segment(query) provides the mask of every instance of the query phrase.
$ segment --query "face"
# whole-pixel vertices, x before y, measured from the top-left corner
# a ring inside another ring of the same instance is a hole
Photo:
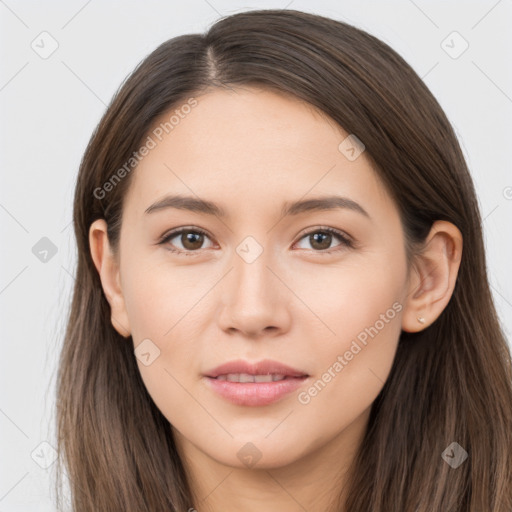
[[[181,446],[228,466],[243,467],[251,456],[259,459],[258,468],[288,465],[332,443],[361,418],[366,418],[390,371],[401,330],[401,309],[407,293],[407,269],[403,233],[398,211],[366,156],[333,121],[299,100],[265,90],[246,88],[228,91],[214,90],[196,98],[198,104],[166,135],[160,139],[138,165],[124,203],[119,260],[119,278],[123,304],[117,313],[126,323],[139,354],[137,364],[151,398],[171,424]],[[288,378],[280,383],[213,383],[207,375],[219,365],[236,360],[256,363],[267,359],[287,365],[308,377]],[[186,209],[186,202],[151,207],[171,195],[212,202],[219,210],[205,211]],[[311,201],[326,197],[343,198],[329,204]],[[229,398],[218,392],[222,386],[239,397]],[[167,113],[154,126],[170,117]]]

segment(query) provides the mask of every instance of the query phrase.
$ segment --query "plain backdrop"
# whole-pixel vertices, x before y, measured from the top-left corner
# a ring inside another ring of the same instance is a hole
[[[453,1],[399,0],[393,1],[311,1],[291,0],[246,2],[230,0],[146,1],[77,0],[44,2],[0,0],[1,65],[0,70],[0,224],[1,228],[0,305],[0,512],[53,512],[53,482],[55,373],[73,286],[76,257],[75,241],[71,223],[73,190],[79,163],[87,143],[114,92],[139,61],[165,40],[181,34],[203,32],[219,17],[241,11],[265,8],[287,8],[317,13],[351,23],[375,35],[399,52],[424,80],[446,112],[457,133],[475,183],[484,224],[489,275],[498,311],[509,341],[512,329],[512,248],[510,223],[512,219],[511,125],[512,103],[511,38],[512,4],[511,0]]]

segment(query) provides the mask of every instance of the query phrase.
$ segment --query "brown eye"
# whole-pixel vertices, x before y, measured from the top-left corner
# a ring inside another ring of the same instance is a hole
[[[353,243],[349,237],[338,231],[332,228],[318,228],[314,231],[311,231],[303,236],[300,240],[307,240],[310,246],[313,250],[313,252],[330,254],[348,247],[349,248],[353,247]],[[331,248],[331,246],[334,239],[338,239],[340,243],[331,251],[326,251]]]
[[[204,235],[200,233],[192,232],[182,232],[180,239],[183,246],[186,250],[193,250],[200,249],[204,241]]]
[[[328,249],[331,244],[332,240],[332,235],[328,233],[321,232],[317,232],[309,235],[309,241],[312,247],[317,249],[322,250]]]
[[[164,237],[159,243],[163,245],[170,245],[169,249],[171,252],[182,253],[187,253],[200,252],[199,250],[204,248],[205,239],[209,239],[208,235],[200,229],[183,228],[178,230],[175,230]]]

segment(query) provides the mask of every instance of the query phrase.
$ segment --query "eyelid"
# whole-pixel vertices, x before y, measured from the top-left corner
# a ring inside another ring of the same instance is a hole
[[[181,227],[174,228],[164,233],[159,239],[158,244],[184,231],[197,232],[205,235],[210,237],[209,233],[205,230],[196,226],[179,226]]]
[[[343,231],[329,226],[323,225],[318,225],[302,229],[296,236],[300,239],[307,235],[318,232],[328,232],[346,240],[348,242],[355,243],[354,239],[347,233]]]

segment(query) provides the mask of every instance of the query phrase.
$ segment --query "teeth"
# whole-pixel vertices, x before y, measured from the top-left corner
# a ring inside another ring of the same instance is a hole
[[[232,382],[244,383],[259,382],[273,382],[277,381],[284,380],[286,376],[279,374],[253,375],[243,373],[239,374],[230,374],[218,376],[216,380],[226,380]]]
[[[254,378],[254,382],[272,382],[273,380],[273,376],[270,374],[266,375],[255,375]]]
[[[234,381],[237,382],[237,381],[242,383],[249,382],[254,382],[254,376],[252,376],[248,374],[241,374],[239,375],[233,374],[229,375],[228,376],[228,380],[235,379]]]

